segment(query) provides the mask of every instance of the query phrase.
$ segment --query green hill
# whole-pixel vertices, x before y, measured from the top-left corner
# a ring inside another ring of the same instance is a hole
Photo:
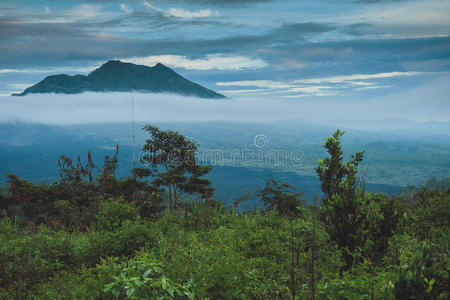
[[[40,82],[28,88],[23,92],[19,94],[12,94],[15,96],[23,96],[30,93],[51,93],[74,94],[85,92],[126,92],[130,91],[156,93],[173,93],[188,96],[193,96],[203,98],[226,98],[224,96],[190,81],[181,76],[171,69],[159,63],[152,67],[117,61],[108,61],[99,68],[90,73],[88,76],[80,75],[71,76],[64,74],[48,76]]]

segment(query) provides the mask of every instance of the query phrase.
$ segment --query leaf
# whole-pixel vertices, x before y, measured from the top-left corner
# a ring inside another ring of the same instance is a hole
[[[167,281],[165,277],[162,277],[161,280],[161,284],[162,288],[166,290],[167,288]]]
[[[120,293],[121,292],[117,289],[112,289],[111,292],[115,297],[119,297]]]
[[[150,269],[148,269],[143,275],[144,279],[145,278],[153,271]]]
[[[173,297],[174,295],[174,291],[173,287],[169,285],[167,288],[167,292]]]
[[[435,280],[434,278],[432,279],[428,282],[428,287],[426,293],[427,291],[427,294],[431,293],[431,292],[433,288],[434,282],[435,284]]]
[[[113,285],[108,285],[104,287],[103,292],[105,292],[105,293],[111,290],[112,286]]]
[[[129,298],[134,294],[135,290],[135,289],[134,287],[130,287],[132,288],[128,289],[126,293],[128,298]]]

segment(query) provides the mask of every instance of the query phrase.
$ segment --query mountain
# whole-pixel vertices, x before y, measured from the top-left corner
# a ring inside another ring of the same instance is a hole
[[[82,75],[71,76],[64,74],[48,76],[40,82],[28,88],[23,92],[19,94],[12,94],[15,96],[23,96],[30,93],[51,93],[74,94],[85,92],[124,92],[131,91],[157,93],[174,93],[187,96],[193,96],[203,98],[226,98],[224,96],[186,79],[171,69],[159,63],[152,67],[112,60],[106,63],[86,76]]]

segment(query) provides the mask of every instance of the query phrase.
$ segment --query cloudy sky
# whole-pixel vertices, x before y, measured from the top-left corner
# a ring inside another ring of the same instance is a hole
[[[448,108],[449,96],[441,93],[448,84],[450,68],[450,0],[191,0],[128,1],[102,0],[1,0],[0,8],[0,96],[19,91],[51,74],[86,74],[110,59],[117,59],[152,66],[157,62],[168,65],[187,78],[233,98],[277,97],[289,100],[318,98],[341,99],[389,98],[393,95],[402,95],[417,87],[438,97],[444,108]],[[428,93],[424,92],[423,99],[414,100],[426,102]]]

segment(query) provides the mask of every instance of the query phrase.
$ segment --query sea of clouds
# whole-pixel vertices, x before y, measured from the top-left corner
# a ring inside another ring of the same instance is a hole
[[[87,93],[71,95],[53,94],[30,94],[23,97],[0,96],[0,123],[34,123],[52,125],[63,125],[97,123],[129,123],[132,118],[132,102],[134,102],[134,117],[136,122],[249,122],[253,123],[281,121],[326,124],[334,124],[341,121],[351,127],[353,123],[356,128],[362,123],[372,124],[374,131],[378,125],[381,129],[386,120],[400,120],[417,124],[429,122],[450,123],[450,85],[438,81],[430,84],[411,89],[405,92],[379,97],[364,99],[360,97],[315,97],[293,98],[274,98],[270,96],[232,98],[220,99],[203,99],[166,94],[120,93]],[[450,76],[440,80],[450,80]]]

